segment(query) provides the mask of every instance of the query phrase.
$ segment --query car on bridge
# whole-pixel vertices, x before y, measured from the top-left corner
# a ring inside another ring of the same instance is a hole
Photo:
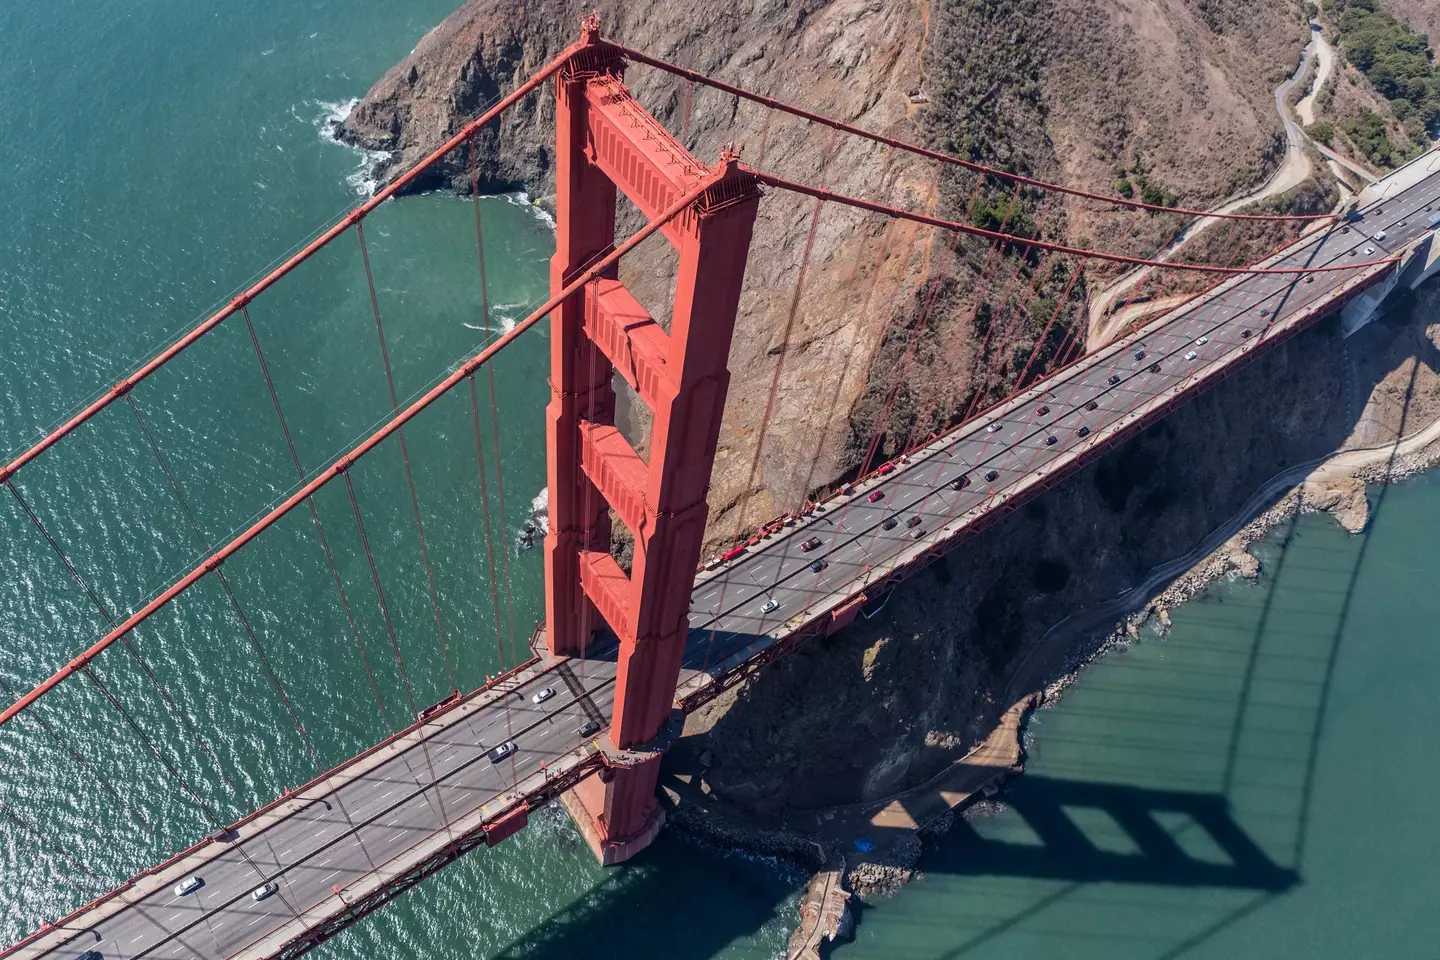
[[[867,496],[867,500],[872,503],[878,502],[884,498],[884,493],[880,489],[872,492]]]
[[[1050,412],[1050,408],[1046,405],[1042,405],[1036,410],[1036,414],[1042,417],[1046,415]]]
[[[260,902],[275,894],[278,890],[278,885],[275,881],[270,881],[254,889],[251,893],[251,899],[255,902]]]
[[[913,528],[919,526],[923,519],[918,515],[914,515],[907,520],[906,525],[907,528]]]
[[[999,475],[997,470],[991,469],[985,475],[985,480],[988,482],[993,482],[997,479]]]
[[[1110,385],[1117,385],[1121,382],[1121,377],[1117,374],[1112,374],[1107,381]]]
[[[761,608],[762,614],[766,614],[771,613],[778,609],[779,605],[777,601],[773,598],[768,598]]]
[[[515,753],[518,749],[515,741],[507,741],[491,749],[486,755],[492,764],[498,764]]]
[[[959,491],[969,485],[969,477],[966,475],[961,475],[951,481],[949,485],[952,490]]]
[[[809,552],[821,546],[823,542],[820,537],[812,537],[804,541],[800,546],[801,552]]]
[[[592,719],[576,729],[576,735],[583,739],[587,739],[595,735],[601,730],[601,723]]]
[[[1089,427],[1082,425],[1076,431],[1076,435],[1081,438],[1088,436],[1091,431]]]
[[[812,571],[818,573],[824,570],[829,565],[823,557],[812,562],[809,566]]]
[[[176,897],[183,897],[201,888],[204,884],[204,880],[199,875],[192,875],[183,879],[174,889],[174,893]]]
[[[539,705],[554,697],[557,691],[552,687],[546,687],[533,695],[531,699],[534,704]]]
[[[882,523],[882,529],[887,530],[893,529],[898,525],[898,521],[893,517],[887,517]]]

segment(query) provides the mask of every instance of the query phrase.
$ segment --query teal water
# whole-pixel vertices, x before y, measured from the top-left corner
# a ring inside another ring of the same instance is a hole
[[[453,0],[189,3],[172,0],[0,4],[0,425],[0,451],[17,452],[360,198],[363,157],[322,137],[322,127],[453,8]],[[127,405],[119,403],[21,473],[14,483],[112,614],[131,610],[297,484],[243,320],[235,317],[132,393],[200,528],[192,532]],[[801,877],[775,864],[700,850],[666,837],[626,870],[600,871],[563,817],[549,810],[512,842],[450,868],[325,947],[320,955],[528,957],[665,955],[760,960],[781,951]],[[89,684],[72,681],[0,735],[0,942],[8,943],[205,834],[207,826],[169,775]],[[393,439],[351,472],[417,705],[478,684],[522,653],[543,602],[539,553],[510,551],[513,613],[492,611],[468,392],[449,395],[405,431],[443,614],[448,671],[430,605],[399,450]],[[307,512],[299,510],[225,565],[230,584],[324,764],[333,764],[380,738],[410,710],[342,483],[316,497],[384,708],[377,706]],[[293,719],[269,686],[226,595],[210,577],[133,635],[138,649],[176,702],[204,731],[204,745],[166,707],[119,646],[96,661],[96,672],[208,805],[227,821],[314,775]],[[516,197],[482,202],[492,318],[482,315],[472,206],[438,194],[388,204],[366,219],[366,239],[402,404],[545,298],[552,232],[535,209]],[[258,300],[249,309],[305,469],[319,470],[390,413],[359,244],[348,235]],[[31,686],[97,637],[104,625],[15,501],[0,498],[0,677],[11,690]],[[521,340],[495,367],[504,478],[495,475],[486,379],[478,383],[491,519],[498,526],[504,480],[503,555],[544,486],[543,421],[549,348],[542,330]],[[49,738],[42,723],[62,732],[79,761]]]
[[[1440,956],[1435,799],[1440,793],[1432,740],[1440,721],[1440,660],[1434,533],[1440,526],[1440,479],[1432,475],[1373,494],[1374,522],[1354,538],[1323,516],[1307,515],[1261,544],[1262,581],[1218,584],[1175,613],[1173,632],[1105,657],[1087,669],[1054,709],[1039,712],[1030,729],[1028,771],[1008,790],[1006,811],[950,835],[920,862],[926,878],[865,912],[856,944],[836,952],[843,960],[1066,957],[1085,958],[1416,958]]]
[[[1315,517],[1270,542],[1262,584],[1222,584],[1177,613],[1173,635],[1104,659],[1032,726],[1032,771],[1014,786],[1011,811],[953,836],[923,863],[927,878],[864,912],[858,940],[838,957],[1435,956],[1434,767],[1422,761],[1437,718],[1432,531],[1440,528],[1440,480],[1426,479],[1389,490],[1367,535],[1352,539]],[[18,450],[358,198],[361,157],[320,137],[321,126],[449,12],[453,1],[186,4],[174,0],[0,5],[0,437],[0,451]],[[601,872],[562,816],[549,810],[503,847],[467,857],[320,950],[320,956],[773,958],[781,954],[801,877],[778,865],[699,849],[666,834],[630,866]],[[233,321],[134,393],[202,530],[191,533],[127,406],[118,405],[19,475],[16,485],[111,611],[130,609],[296,484],[243,323]],[[9,942],[201,835],[206,827],[166,774],[89,686],[73,683],[34,711],[82,755],[77,764],[30,718],[0,731],[0,802],[19,819],[0,820],[0,942]],[[386,712],[378,710],[307,515],[298,512],[226,566],[237,595],[326,763],[374,742],[408,708],[342,486],[317,498]],[[168,690],[206,729],[206,750],[168,713],[123,650],[107,652],[96,668],[157,745],[224,817],[233,817],[312,775],[303,747],[221,592],[208,580],[135,638]],[[515,198],[483,201],[493,318],[482,318],[470,206],[434,195],[389,204],[366,221],[376,283],[402,402],[544,296],[547,224]],[[348,237],[257,302],[250,311],[307,470],[321,467],[389,411],[359,250]],[[491,607],[467,395],[449,397],[407,431],[456,683],[468,688],[513,659],[541,608],[539,555],[513,552],[514,631]],[[0,678],[13,689],[34,683],[95,637],[103,624],[14,502],[0,497]],[[424,583],[399,454],[392,441],[352,473],[417,703],[431,703],[450,686]],[[542,488],[546,342],[537,330],[496,365],[509,541]],[[499,522],[492,458],[489,509]]]

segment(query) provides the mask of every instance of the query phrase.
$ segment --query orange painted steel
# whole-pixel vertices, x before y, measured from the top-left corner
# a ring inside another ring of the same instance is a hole
[[[330,482],[348,471],[353,464],[481,367],[503,349],[565,302],[586,284],[610,270],[619,259],[701,198],[723,176],[723,172],[713,174],[630,238],[560,290],[534,312],[431,388],[370,436],[240,534],[24,696],[0,713],[1,727],[112,645],[201,579]]]
[[[110,405],[233,315],[244,308],[258,296],[360,221],[381,204],[402,191],[430,167],[539,86],[566,65],[579,47],[578,43],[568,47],[525,82],[388,185],[384,187],[258,281],[234,297],[223,307],[92,402],[0,469],[0,484],[9,479],[18,471]]]

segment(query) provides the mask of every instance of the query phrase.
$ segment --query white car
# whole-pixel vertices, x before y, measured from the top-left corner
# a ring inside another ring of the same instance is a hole
[[[547,687],[535,693],[532,697],[532,702],[537,705],[542,703],[554,697],[556,692],[553,687]]]
[[[257,902],[262,901],[275,894],[278,890],[278,884],[272,881],[254,889],[251,894],[252,901]]]
[[[995,433],[1001,430],[1003,425],[999,422],[993,422],[987,425],[986,431],[989,433]]]
[[[1378,242],[1386,240],[1386,233],[1383,229],[1373,235],[1373,240]]]
[[[204,883],[203,879],[197,875],[192,875],[182,880],[174,889],[174,893],[176,897],[181,897],[189,894],[201,888]]]
[[[488,752],[487,756],[492,764],[497,764],[516,752],[518,746],[512,741],[508,741],[493,748]]]
[[[1193,350],[1186,353],[1184,359],[1188,361],[1194,361],[1197,357],[1197,352]]]
[[[1367,246],[1364,251],[1367,256],[1375,255],[1375,248],[1372,246]]]
[[[767,614],[773,612],[778,609],[779,604],[775,599],[770,598],[762,605],[761,612]]]
[[[1197,346],[1202,346],[1208,343],[1208,336],[1201,336],[1194,341]]]

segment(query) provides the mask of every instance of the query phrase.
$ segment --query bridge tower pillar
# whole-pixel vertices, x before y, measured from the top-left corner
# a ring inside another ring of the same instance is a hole
[[[709,179],[715,181],[698,202],[661,230],[677,252],[675,292],[667,331],[614,276],[598,279],[551,315],[551,400],[547,410],[549,529],[545,541],[546,635],[553,655],[578,656],[594,631],[608,626],[619,641],[614,713],[610,727],[606,770],[567,793],[565,803],[602,862],[620,862],[650,843],[662,820],[655,797],[660,755],[653,742],[670,718],[689,624],[689,600],[709,512],[706,499],[728,385],[728,357],[759,193],[758,186],[728,151],[714,170],[697,160],[631,97],[623,82],[623,62],[598,40],[597,26],[589,19],[584,32],[594,51],[582,50],[556,80],[557,250],[551,264],[551,290],[555,292],[613,245],[617,189],[651,219]],[[613,376],[622,376],[653,415],[647,460],[615,428]],[[634,560],[627,573],[610,553],[611,510],[635,536]]]

